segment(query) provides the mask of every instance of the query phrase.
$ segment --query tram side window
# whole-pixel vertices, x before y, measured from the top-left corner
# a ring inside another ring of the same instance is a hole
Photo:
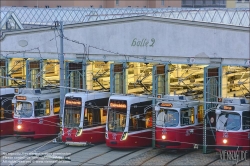
[[[189,108],[187,109],[182,109],[181,112],[181,125],[183,126],[187,125],[191,125],[194,124],[194,108]]]
[[[60,98],[55,98],[57,99],[53,99],[53,108],[54,114],[59,114],[60,108]]]
[[[204,114],[203,105],[199,105],[201,106],[198,106],[198,123],[203,123],[203,122],[204,116],[203,118]]]
[[[101,124],[105,124],[106,123],[107,115],[107,110],[106,110],[102,108],[100,109],[101,113]]]
[[[250,129],[250,112],[248,111],[244,111],[242,114],[242,128],[243,130],[247,130]]]
[[[146,114],[145,118],[146,122],[145,121],[146,125],[146,128],[152,128],[152,122],[153,124],[152,119],[152,111],[147,111]]]
[[[35,115],[36,117],[50,115],[50,104],[49,100],[45,100],[47,101],[43,101],[35,102],[34,107],[35,105]]]
[[[99,108],[98,110],[96,110],[92,108],[87,108],[86,110],[85,108],[84,119],[84,126],[87,127],[91,127],[101,125],[101,119],[100,112]]]
[[[4,108],[1,108],[0,112],[1,112],[0,116],[1,114],[1,120],[4,119]]]
[[[147,111],[149,113],[144,114],[144,110],[136,109],[138,110],[131,111],[130,119],[129,124],[129,130],[132,131],[144,130],[146,128],[150,128],[150,112],[151,112],[151,116],[152,118],[152,113],[151,111]]]

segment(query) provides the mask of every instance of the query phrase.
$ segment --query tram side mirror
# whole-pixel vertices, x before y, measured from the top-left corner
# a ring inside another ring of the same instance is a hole
[[[221,110],[220,109],[216,109],[215,113],[218,115],[222,114],[221,113]]]
[[[160,107],[158,105],[156,106],[155,107],[155,111],[160,111]]]

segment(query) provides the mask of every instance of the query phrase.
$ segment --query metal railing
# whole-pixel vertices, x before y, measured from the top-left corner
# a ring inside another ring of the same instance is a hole
[[[145,16],[163,18],[176,19],[192,21],[212,23],[230,25],[234,26],[249,27],[250,14],[249,8],[245,9],[239,8],[241,9],[211,8],[72,8],[39,8],[17,7],[1,7],[1,12],[11,11],[15,13],[15,14],[22,24],[31,25],[43,26],[50,25],[54,24],[54,21],[63,21],[65,25],[78,23],[113,19],[133,17],[140,16]]]

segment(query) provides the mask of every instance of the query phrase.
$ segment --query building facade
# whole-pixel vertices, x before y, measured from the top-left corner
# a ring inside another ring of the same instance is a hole
[[[225,8],[226,6],[226,1],[233,1],[231,0],[182,0],[182,7],[197,8],[205,8],[212,7],[221,8]]]
[[[3,0],[2,2],[1,0],[1,6],[6,6],[27,7],[38,7],[42,8],[71,7],[83,7],[104,8],[115,8],[134,7],[138,7],[143,8],[141,7],[149,8],[153,8],[174,7],[181,7],[181,0],[81,0],[61,1],[57,1],[37,0],[32,1],[28,0],[15,0],[11,1],[7,0]]]
[[[249,0],[237,0],[233,1],[227,0],[226,5],[227,8],[249,8]]]

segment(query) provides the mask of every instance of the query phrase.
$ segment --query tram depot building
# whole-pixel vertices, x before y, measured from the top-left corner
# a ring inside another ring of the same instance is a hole
[[[14,8],[2,7],[1,12],[1,39],[0,80],[1,87],[12,86],[38,89],[47,86],[60,86],[64,93],[75,91],[93,90],[98,91],[108,91],[113,94],[150,94],[154,97],[167,94],[188,94],[205,103],[210,102],[216,102],[219,97],[244,97],[249,96],[250,59],[249,44],[249,9],[232,9],[228,10],[222,9],[138,9],[100,9],[72,8],[50,9]],[[212,106],[204,103],[204,111],[208,110]]]

